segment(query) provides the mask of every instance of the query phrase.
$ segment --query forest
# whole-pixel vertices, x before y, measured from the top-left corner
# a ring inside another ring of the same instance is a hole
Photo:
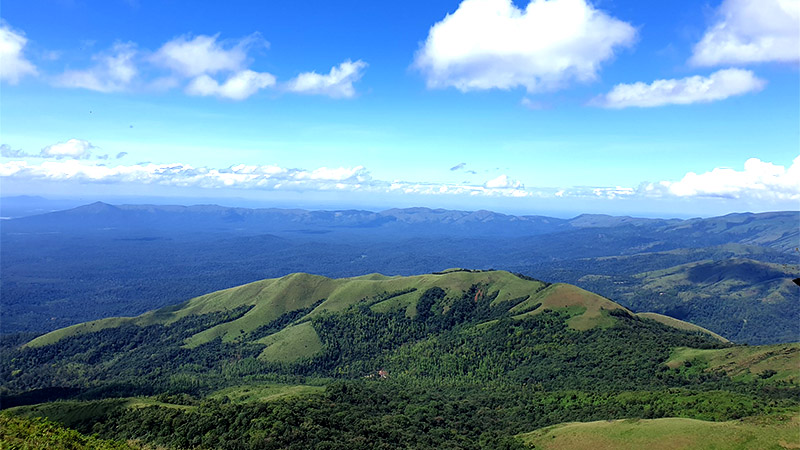
[[[178,448],[526,448],[514,435],[563,422],[639,418],[682,417],[718,421],[793,413],[800,409],[800,386],[782,369],[761,371],[757,377],[733,377],[698,359],[675,368],[667,364],[677,347],[711,351],[737,348],[703,332],[689,332],[633,315],[623,309],[603,310],[596,326],[578,331],[570,321],[586,312],[584,305],[547,309],[525,297],[497,302],[497,291],[485,283],[474,283],[459,294],[436,286],[423,290],[403,289],[354,300],[350,308],[308,315],[325,301],[288,311],[237,339],[223,341],[221,337],[189,349],[183,343],[200,330],[242,319],[255,306],[243,306],[214,313],[189,315],[167,324],[137,325],[132,323],[66,337],[46,346],[20,346],[25,340],[4,339],[0,354],[2,406],[27,417],[45,416],[86,435]],[[260,358],[265,344],[256,344],[261,337],[308,321],[322,342],[319,353],[283,363]],[[267,401],[233,394],[259,391],[267,386],[280,392],[304,386],[302,394],[280,395]],[[376,311],[375,306],[404,295],[413,297],[416,314],[408,315],[405,308]]]

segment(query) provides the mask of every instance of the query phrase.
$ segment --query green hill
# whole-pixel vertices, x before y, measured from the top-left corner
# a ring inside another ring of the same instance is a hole
[[[660,450],[728,450],[773,449],[778,450],[800,448],[800,416],[792,417],[762,418],[736,421],[714,422],[683,418],[667,418],[647,420],[621,420],[562,424],[520,435],[520,439],[533,448],[548,450],[601,450],[606,449],[629,450],[647,449]]]
[[[721,371],[736,379],[749,380],[757,378],[776,380],[782,380],[796,383],[800,381],[800,343],[750,347],[747,346],[713,350],[709,349],[704,350],[687,348],[679,348],[675,350],[667,364],[670,368],[693,367],[697,370],[708,371]]]
[[[605,298],[569,284],[549,284],[510,272],[451,269],[442,272],[409,277],[391,277],[375,274],[341,280],[300,273],[220,291],[135,317],[106,319],[58,330],[19,346],[10,341],[0,347],[0,404],[18,414],[49,417],[83,432],[170,448],[284,449],[289,448],[524,448],[517,434],[565,422],[639,418],[643,419],[673,417],[724,422],[747,417],[800,411],[800,383],[791,374],[800,360],[797,347],[738,347],[699,327],[664,316],[634,313]]]
[[[273,345],[297,338],[315,347],[312,331],[305,322],[321,314],[342,311],[356,304],[366,304],[375,312],[403,311],[407,317],[413,318],[417,315],[416,307],[420,294],[434,287],[443,289],[447,297],[459,296],[475,285],[483,286],[479,296],[491,296],[493,305],[503,304],[506,309],[517,316],[561,308],[586,308],[571,319],[570,325],[576,329],[588,329],[613,322],[602,311],[625,310],[621,306],[597,295],[573,286],[564,284],[548,285],[538,280],[528,279],[503,271],[472,271],[460,269],[452,269],[439,273],[405,277],[390,277],[374,274],[351,278],[332,279],[316,275],[298,273],[279,278],[265,280],[208,294],[175,306],[167,307],[132,318],[108,318],[60,329],[32,340],[26,346],[35,347],[51,344],[65,338],[130,324],[141,326],[160,324],[168,325],[186,317],[229,312],[239,308],[248,308],[247,312],[235,319],[218,324],[194,334],[184,342],[189,349],[221,337],[223,342],[255,342]],[[255,338],[253,332],[267,324],[292,313],[296,313],[287,325],[298,328],[284,330],[280,336],[268,335]]]

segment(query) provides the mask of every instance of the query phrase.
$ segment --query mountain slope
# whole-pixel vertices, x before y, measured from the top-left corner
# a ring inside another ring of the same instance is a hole
[[[800,447],[800,436],[797,431],[800,424],[800,416],[786,418],[782,417],[761,418],[739,421],[715,422],[683,418],[667,418],[644,420],[626,420],[566,423],[519,435],[520,440],[537,449],[570,450],[592,450],[601,449],[636,450],[644,448],[659,450],[678,450],[682,449],[705,450],[785,449]]]
[[[337,279],[302,273],[291,274],[280,278],[264,280],[198,297],[176,306],[163,308],[134,318],[108,318],[60,329],[32,340],[27,346],[34,347],[51,344],[65,338],[131,324],[141,326],[160,324],[168,325],[185,317],[227,312],[239,308],[247,308],[247,312],[233,320],[215,325],[192,335],[185,343],[189,349],[221,337],[222,342],[253,342],[273,344],[284,340],[276,338],[268,339],[271,335],[254,337],[253,332],[287,314],[296,313],[286,325],[306,323],[320,314],[338,312],[357,304],[364,304],[376,312],[400,311],[410,319],[417,315],[416,307],[421,294],[434,287],[442,289],[445,296],[458,297],[475,285],[481,287],[474,297],[491,297],[491,305],[502,305],[517,318],[542,311],[572,307],[583,309],[568,322],[574,329],[583,330],[613,322],[605,312],[620,310],[630,313],[620,306],[604,298],[574,286],[564,284],[548,285],[538,280],[528,279],[503,271],[475,271],[452,269],[439,273],[406,277],[390,277],[374,274],[351,278]],[[297,330],[288,333],[293,337],[297,336]]]
[[[19,348],[15,343],[0,344],[0,402],[18,414],[49,416],[86,433],[174,448],[290,449],[315,448],[494,448],[523,449],[517,434],[565,422],[635,418],[673,417],[725,421],[747,416],[798,411],[798,380],[784,375],[800,360],[797,348],[780,349],[735,347],[676,319],[659,321],[636,315],[605,298],[568,284],[549,284],[509,272],[454,269],[406,278],[375,274],[341,280],[300,273],[216,292],[136,317],[110,319],[59,330]],[[725,372],[731,361],[740,369]]]
[[[800,339],[800,287],[792,280],[798,276],[798,265],[773,264],[746,258],[730,258],[722,260],[704,260],[675,266],[665,269],[640,273],[628,276],[584,275],[577,283],[602,293],[635,310],[649,310],[687,321],[711,329],[733,341],[760,344],[776,342],[793,342]]]

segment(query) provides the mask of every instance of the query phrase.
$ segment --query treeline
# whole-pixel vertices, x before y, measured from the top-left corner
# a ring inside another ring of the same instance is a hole
[[[790,401],[764,401],[755,396],[721,391],[696,391],[677,389],[648,392],[641,391],[620,393],[568,391],[547,392],[532,386],[513,386],[497,383],[482,384],[440,383],[423,380],[412,381],[386,380],[357,380],[338,382],[328,386],[324,393],[270,402],[231,404],[223,400],[204,400],[195,410],[161,407],[119,408],[93,420],[74,425],[83,432],[136,440],[177,448],[195,448],[239,450],[254,449],[429,449],[450,448],[473,449],[517,449],[526,448],[512,438],[515,434],[562,422],[638,417],[651,418],[680,416],[716,420],[729,420],[756,414],[782,411]]]

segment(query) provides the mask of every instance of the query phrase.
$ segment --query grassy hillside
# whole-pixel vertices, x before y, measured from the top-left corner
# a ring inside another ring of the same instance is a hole
[[[643,318],[650,319],[669,326],[689,331],[695,331],[708,333],[720,340],[724,342],[729,342],[728,340],[721,336],[697,325],[660,314],[647,312],[643,313],[637,313],[636,315]]]
[[[800,448],[800,416],[784,417],[764,417],[722,422],[712,422],[683,418],[666,418],[646,420],[635,419],[562,424],[520,435],[520,439],[534,448],[548,450],[637,450],[641,449],[664,450],[729,450],[772,449],[779,450]]]
[[[390,277],[374,274],[351,278],[333,279],[315,275],[299,273],[253,283],[204,295],[175,306],[167,307],[132,318],[109,318],[68,327],[41,336],[28,343],[28,347],[39,347],[57,342],[62,339],[125,325],[147,326],[157,324],[168,325],[186,317],[233,311],[237,308],[250,308],[241,317],[215,325],[194,334],[184,342],[189,349],[219,338],[224,342],[255,342],[286,347],[287,336],[293,342],[297,336],[303,341],[303,348],[292,346],[281,351],[276,348],[265,353],[264,357],[275,360],[285,360],[281,352],[295,354],[298,358],[313,355],[317,345],[307,326],[285,331],[280,335],[272,337],[254,332],[268,324],[293,312],[302,312],[292,317],[291,323],[303,323],[321,314],[342,311],[358,303],[366,303],[375,312],[403,311],[407,317],[413,318],[417,315],[416,306],[420,294],[434,287],[442,288],[447,296],[459,296],[473,285],[483,285],[481,296],[491,296],[493,305],[503,304],[519,316],[546,310],[573,308],[575,315],[569,324],[574,328],[584,330],[597,326],[609,326],[613,321],[601,312],[623,308],[607,299],[573,286],[562,284],[548,286],[540,281],[517,276],[506,271],[471,271],[459,269],[452,269],[439,273],[405,277]]]
[[[776,381],[782,380],[793,382],[800,382],[800,343],[778,345],[747,347],[735,347],[724,349],[702,349],[679,348],[675,350],[667,364],[671,368],[694,367],[698,370],[709,371],[721,371],[734,378],[742,380],[765,379]]]

